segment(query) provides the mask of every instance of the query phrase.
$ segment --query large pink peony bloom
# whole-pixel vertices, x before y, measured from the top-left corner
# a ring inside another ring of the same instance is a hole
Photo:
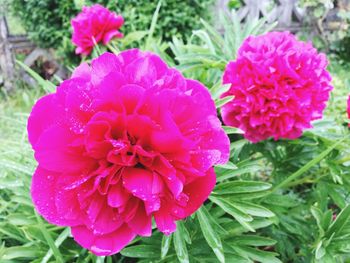
[[[75,17],[71,22],[73,29],[72,42],[77,46],[76,53],[86,55],[90,54],[95,44],[101,42],[105,45],[113,38],[119,38],[124,37],[122,33],[118,31],[124,22],[123,17],[112,12],[106,8],[98,4],[96,4],[89,7],[83,7],[82,12]]]
[[[240,128],[244,131],[244,137],[253,142],[257,142],[272,137],[276,140],[283,138],[294,139],[301,136],[303,129],[312,127],[310,121],[321,118],[332,88],[330,74],[326,71],[327,61],[325,54],[318,54],[316,49],[311,44],[298,41],[293,35],[287,32],[272,32],[257,37],[251,36],[246,39],[238,52],[237,59],[227,65],[223,78],[223,84],[230,84],[230,89],[222,97],[233,95],[234,99],[222,107],[222,116],[225,124]]]
[[[91,62],[91,66],[83,64],[77,68],[71,79],[64,81],[57,89],[56,93],[46,95],[36,103],[28,121],[28,134],[39,165],[33,177],[31,193],[36,208],[43,217],[53,224],[71,227],[73,236],[78,243],[98,255],[108,255],[116,253],[128,244],[136,235],[150,236],[152,232],[152,216],[161,232],[168,234],[176,230],[175,221],[187,217],[197,210],[207,198],[216,183],[213,165],[226,163],[229,155],[229,141],[221,126],[214,104],[207,89],[197,81],[185,79],[177,70],[169,68],[159,57],[153,54],[134,49],[122,52],[118,56],[107,52]]]

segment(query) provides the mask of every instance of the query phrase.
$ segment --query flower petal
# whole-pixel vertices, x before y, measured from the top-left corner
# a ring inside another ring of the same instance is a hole
[[[89,229],[82,225],[80,226],[72,227],[72,234],[75,240],[82,246],[90,250],[95,254],[99,256],[106,256],[111,255],[117,253],[125,247],[136,235],[126,224],[124,224],[116,230],[108,234],[102,235],[95,235],[92,230]]]
[[[49,222],[53,224],[64,226],[71,225],[75,225],[77,221],[67,219],[60,213],[58,211],[55,203],[56,183],[61,174],[49,171],[46,170],[39,166],[36,170],[34,174],[32,179],[31,190],[31,194],[34,205],[38,212]]]

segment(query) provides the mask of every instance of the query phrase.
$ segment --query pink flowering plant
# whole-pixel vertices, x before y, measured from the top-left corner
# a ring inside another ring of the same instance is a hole
[[[117,253],[138,235],[151,237],[153,217],[159,230],[168,235],[176,230],[176,221],[189,216],[199,208],[214,188],[216,177],[213,169],[214,165],[227,163],[229,153],[229,140],[218,119],[214,103],[207,89],[197,81],[186,79],[177,70],[169,68],[157,55],[133,49],[118,54],[106,53],[91,62],[91,66],[83,64],[77,68],[70,79],[62,82],[55,93],[44,96],[34,106],[28,121],[28,136],[35,152],[35,157],[39,165],[33,177],[31,192],[34,204],[41,215],[51,223],[71,227],[73,237],[77,242],[97,255],[109,255]]]
[[[0,123],[11,120],[15,125],[8,133],[16,134],[17,141],[5,142],[0,148],[6,162],[0,161],[2,186],[7,190],[1,196],[15,204],[0,210],[6,221],[0,223],[0,237],[5,241],[0,250],[0,261],[23,260],[30,262],[216,262],[260,262],[264,263],[303,262],[339,263],[349,261],[350,209],[348,194],[350,190],[350,160],[348,120],[350,103],[346,95],[336,96],[339,81],[332,66],[333,62],[307,42],[288,32],[274,32],[271,25],[262,20],[241,24],[236,16],[219,16],[222,27],[219,32],[207,22],[187,41],[176,38],[168,45],[152,38],[160,3],[149,30],[139,38],[147,37],[137,48],[128,49],[119,38],[117,50],[110,40],[121,37],[123,18],[98,4],[86,7],[72,20],[73,32],[72,40],[84,61],[74,70],[69,78],[55,85],[40,78],[31,71],[46,92],[35,101],[28,113],[0,119]],[[24,178],[22,187],[18,187],[18,173]],[[13,175],[12,188],[6,179]],[[8,158],[8,152],[14,152],[13,159]],[[332,116],[336,105],[338,116]],[[92,52],[92,60],[85,57]],[[11,214],[2,213],[11,208]],[[29,146],[24,135],[28,136]]]
[[[233,96],[233,99],[222,107],[222,116],[225,124],[239,128],[244,131],[244,137],[253,142],[265,140],[271,137],[277,140],[281,138],[292,139],[300,137],[304,129],[311,128],[311,121],[322,118],[322,113],[325,108],[332,88],[330,75],[326,69],[328,63],[325,54],[318,54],[317,50],[309,43],[298,41],[295,36],[287,32],[271,32],[257,37],[251,36],[247,38],[239,49],[235,60],[228,63],[223,76],[223,84],[231,85],[229,90],[222,94],[221,97]]]
[[[122,38],[123,34],[119,30],[124,23],[124,19],[121,15],[117,15],[117,14],[98,4],[90,6],[84,6],[81,13],[71,20],[72,30],[73,28],[72,38],[72,42],[76,47],[75,54],[89,55],[95,46],[99,43],[106,45],[114,38]]]

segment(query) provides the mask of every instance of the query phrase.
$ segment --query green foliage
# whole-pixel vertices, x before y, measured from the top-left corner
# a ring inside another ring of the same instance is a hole
[[[349,26],[350,28],[350,2],[341,0],[337,1],[331,0],[300,0],[298,3],[299,7],[303,8],[308,15],[305,18],[304,23],[309,25],[305,32],[306,38],[310,38],[310,33],[314,34],[313,39],[314,44],[317,48],[330,51],[336,54],[341,59],[345,61],[350,61],[350,53],[348,48],[350,41]],[[310,28],[314,31],[315,32],[310,32]]]
[[[94,3],[99,3],[118,13],[122,14],[125,19],[125,23],[121,30],[126,35],[132,32],[148,30],[150,26],[152,16],[158,4],[158,0],[143,1],[137,0],[99,0],[95,1],[49,0],[10,0],[13,13],[22,20],[23,24],[32,40],[37,44],[45,48],[53,48],[58,50],[57,53],[65,62],[78,63],[80,59],[74,53],[74,47],[71,42],[71,29],[70,20],[79,13],[83,5],[90,5]],[[155,29],[155,33],[156,37],[166,40],[170,40],[172,36],[187,37],[191,35],[192,31],[200,26],[199,18],[208,18],[209,14],[208,10],[213,0],[189,0],[185,1],[169,0],[164,0],[160,9],[158,22]]]
[[[244,39],[250,35],[256,35],[273,28],[276,24],[266,25],[264,19],[251,23],[247,23],[242,28],[237,17],[233,11],[232,16],[228,16],[223,14],[219,14],[219,19],[223,27],[224,33],[223,35],[207,22],[201,19],[203,29],[194,31],[192,36],[188,43],[185,43],[176,37],[173,37],[173,42],[170,46],[178,63],[177,68],[183,72],[187,76],[191,78],[197,79],[208,86],[213,87],[212,92],[213,97],[218,98],[215,95],[221,94],[224,87],[220,86],[222,73],[228,61],[234,59],[237,51]],[[223,105],[226,99],[218,103],[217,105]]]
[[[31,106],[41,93],[52,91],[52,83],[43,80],[33,71],[27,70],[38,82],[42,89],[20,91],[11,99],[0,105],[0,257],[0,262],[136,262],[236,262],[248,263],[259,262],[268,263],[289,262],[304,263],[313,262],[329,263],[346,262],[350,260],[350,152],[349,147],[350,137],[345,114],[348,69],[343,67],[331,60],[331,70],[336,88],[329,103],[325,118],[314,123],[314,127],[297,140],[264,141],[253,145],[243,138],[239,129],[224,127],[231,141],[230,162],[216,167],[217,184],[209,199],[196,213],[185,220],[177,222],[177,232],[167,236],[154,229],[151,238],[137,238],[119,254],[109,257],[97,257],[78,246],[71,237],[69,229],[54,226],[47,223],[36,214],[29,195],[30,180],[36,165],[26,137],[26,120]],[[262,20],[251,24],[240,25],[237,19],[220,16],[225,30],[223,34],[218,33],[208,22],[202,21],[203,29],[196,31],[188,42],[175,37],[171,47],[176,57],[174,62],[164,51],[165,45],[156,41],[148,31],[138,31],[124,40],[118,48],[123,48],[134,40],[145,38],[144,48],[158,52],[172,65],[176,65],[186,76],[200,80],[206,84],[218,108],[225,103],[219,96],[227,87],[221,85],[221,76],[227,61],[234,59],[237,50],[244,38],[249,35],[262,33],[272,27]]]

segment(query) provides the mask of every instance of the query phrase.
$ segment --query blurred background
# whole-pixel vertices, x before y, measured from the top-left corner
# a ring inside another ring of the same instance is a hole
[[[101,0],[95,1],[73,0],[2,0],[0,9],[1,25],[0,81],[1,93],[14,89],[24,81],[28,85],[35,85],[32,79],[15,69],[15,59],[22,61],[48,80],[55,75],[62,78],[67,77],[67,67],[80,63],[80,58],[74,54],[74,48],[70,41],[71,35],[70,20],[81,10],[82,6],[94,3],[99,3],[114,11],[123,15],[126,19],[122,30],[125,35],[131,32],[137,32],[147,30],[150,26],[152,16],[157,6],[158,0],[145,1],[139,0]],[[200,18],[212,23],[219,31],[221,26],[217,19],[222,13],[231,14],[232,10],[242,23],[264,18],[270,23],[277,21],[276,30],[288,30],[298,35],[299,39],[312,41],[317,48],[337,58],[342,63],[347,63],[350,59],[350,32],[349,28],[350,18],[350,0],[203,0],[189,0],[185,1],[167,0],[162,3],[156,27],[155,35],[164,43],[170,42],[174,36],[184,39],[189,39],[193,31],[201,27]],[[131,38],[142,38],[141,34],[133,34]]]

